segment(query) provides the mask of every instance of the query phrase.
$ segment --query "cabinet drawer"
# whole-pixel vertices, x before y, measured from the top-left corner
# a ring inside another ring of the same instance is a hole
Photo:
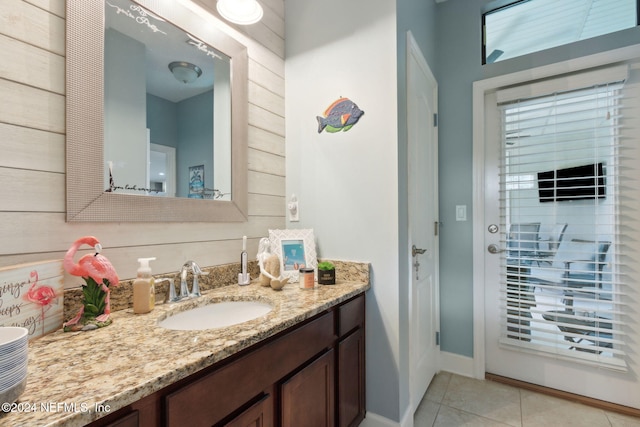
[[[364,293],[354,299],[342,305],[338,309],[338,335],[341,337],[352,330],[358,327],[361,327],[364,321],[365,311],[365,302]]]

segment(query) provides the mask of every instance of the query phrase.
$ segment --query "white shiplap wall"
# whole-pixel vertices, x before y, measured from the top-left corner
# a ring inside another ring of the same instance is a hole
[[[62,258],[67,249],[76,238],[89,234],[97,236],[105,248],[103,254],[109,258],[122,279],[135,277],[138,257],[155,256],[159,259],[152,264],[154,274],[175,272],[187,258],[195,260],[202,266],[207,266],[238,262],[243,234],[249,237],[249,256],[254,259],[259,238],[268,236],[268,228],[285,228],[284,27],[284,0],[264,0],[265,17],[261,22],[247,28],[233,27],[212,19],[212,23],[247,46],[249,57],[249,221],[241,223],[65,223],[65,2],[61,0],[1,0],[0,5],[0,102],[0,267],[29,262]],[[79,279],[66,276],[65,287],[78,286]],[[204,8],[216,2],[202,0]]]

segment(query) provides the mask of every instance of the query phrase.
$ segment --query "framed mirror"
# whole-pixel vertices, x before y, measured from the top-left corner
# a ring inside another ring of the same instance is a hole
[[[142,222],[158,221],[181,222],[224,222],[245,221],[247,217],[247,136],[248,130],[247,69],[248,63],[246,47],[177,1],[129,0],[84,0],[80,2],[67,2],[67,221]]]

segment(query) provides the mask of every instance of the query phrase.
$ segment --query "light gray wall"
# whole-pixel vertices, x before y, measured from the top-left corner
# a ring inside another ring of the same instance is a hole
[[[399,366],[404,357],[399,338],[400,328],[398,271],[398,219],[396,21],[395,1],[387,2],[323,0],[286,1],[286,55],[285,59],[286,91],[286,184],[288,196],[295,192],[299,201],[300,223],[287,223],[287,228],[314,228],[320,257],[369,261],[372,266],[372,290],[367,293],[367,349],[367,411],[392,420],[400,420],[399,387]],[[316,116],[321,116],[327,107],[340,96],[348,97],[366,113],[349,132],[318,134]]]
[[[640,43],[640,28],[635,28],[484,66],[481,65],[481,16],[483,9],[496,1],[490,0],[450,0],[437,5],[437,46],[434,72],[439,80],[439,166],[440,219],[443,223],[440,238],[440,298],[441,320],[441,350],[469,357],[473,357],[472,222],[455,222],[455,205],[472,205],[472,83],[477,80],[515,72],[600,52],[633,44]]]
[[[408,264],[407,244],[406,119],[406,86],[405,67],[406,31],[410,29],[430,64],[434,61],[436,48],[435,3],[421,0],[398,0],[395,5],[360,0],[347,3],[333,0],[321,3],[308,1],[286,2],[286,46],[287,194],[295,193],[300,201],[300,223],[287,223],[288,228],[314,227],[320,256],[366,260],[372,263],[372,291],[367,294],[367,411],[398,422],[409,408],[408,276],[402,265]],[[349,132],[335,134],[317,133],[315,118],[338,96],[350,97],[366,113]],[[328,21],[317,19],[329,10],[340,10]]]

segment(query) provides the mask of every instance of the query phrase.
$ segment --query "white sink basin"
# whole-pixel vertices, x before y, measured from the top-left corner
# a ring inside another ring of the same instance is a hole
[[[158,325],[164,328],[174,330],[200,330],[220,328],[242,323],[263,316],[271,311],[274,308],[270,304],[258,301],[222,301],[191,309],[171,315],[165,319],[159,321]]]

